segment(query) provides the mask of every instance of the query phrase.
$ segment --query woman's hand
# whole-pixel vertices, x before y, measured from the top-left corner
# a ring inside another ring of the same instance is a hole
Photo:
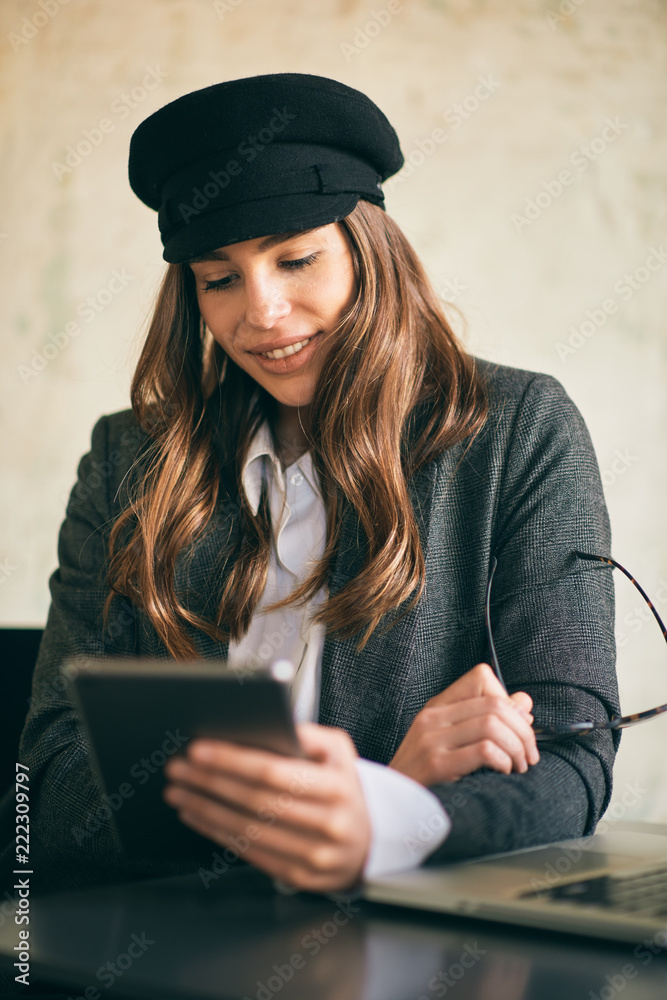
[[[346,732],[312,723],[297,724],[298,738],[309,759],[292,758],[219,740],[195,740],[188,747],[185,757],[169,761],[164,770],[170,782],[163,793],[166,801],[178,810],[180,819],[189,826],[274,877],[297,888],[320,892],[336,891],[353,886],[361,877],[371,841],[371,825],[355,763],[357,751]]]
[[[532,699],[524,691],[508,696],[488,664],[481,663],[465,674],[442,692],[429,700],[417,715],[389,765],[427,787],[436,783],[454,781],[483,767],[492,768],[506,774],[516,771],[523,773],[540,759],[532,727]]]

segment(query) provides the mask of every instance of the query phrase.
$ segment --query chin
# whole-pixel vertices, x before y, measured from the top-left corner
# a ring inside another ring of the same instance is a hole
[[[285,406],[295,408],[309,406],[312,400],[315,391],[285,392],[273,391],[271,388],[267,387],[267,391],[269,391],[279,403]]]
[[[311,397],[306,400],[302,399],[293,399],[289,398],[283,399],[276,397],[277,401],[284,406],[296,409],[297,408],[303,409],[309,406],[311,401]]]

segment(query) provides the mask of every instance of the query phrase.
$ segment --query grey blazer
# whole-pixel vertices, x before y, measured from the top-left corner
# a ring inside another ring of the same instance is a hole
[[[337,641],[326,635],[322,664],[320,723],[346,729],[361,756],[387,764],[425,702],[479,662],[488,659],[484,623],[484,595],[491,556],[498,557],[491,612],[497,651],[509,691],[526,690],[533,698],[536,723],[602,718],[619,709],[615,673],[613,584],[609,567],[575,559],[573,548],[610,555],[610,531],[597,462],[584,420],[558,381],[548,376],[477,361],[490,395],[490,417],[467,454],[465,443],[452,447],[413,476],[408,485],[419,526],[426,564],[426,589],[418,606],[382,636],[382,622],[361,654],[355,652],[355,639]],[[190,864],[119,859],[108,820],[100,818],[101,792],[92,773],[82,731],[62,689],[58,668],[71,654],[165,656],[169,655],[145,614],[124,599],[116,599],[109,629],[103,633],[100,615],[106,595],[103,570],[110,526],[124,503],[123,479],[146,436],[128,410],[100,418],[93,428],[91,451],[82,458],[58,539],[59,567],[50,578],[52,601],[34,675],[32,703],[21,740],[20,759],[31,767],[33,860],[38,886],[46,889],[193,870]],[[617,739],[604,732],[542,746],[540,762],[525,774],[503,775],[487,770],[431,788],[452,818],[452,833],[426,864],[508,850],[591,833],[608,803]],[[206,536],[179,557],[175,582],[190,608],[212,616],[238,533],[237,496],[222,496]],[[330,575],[330,593],[337,593],[362,565],[365,540],[351,505],[344,506],[342,540]],[[225,658],[227,646],[190,630],[202,658]]]

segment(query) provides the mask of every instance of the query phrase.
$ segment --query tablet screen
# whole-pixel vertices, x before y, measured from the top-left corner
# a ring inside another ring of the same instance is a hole
[[[105,793],[101,805],[73,835],[81,841],[93,834],[110,814],[121,850],[126,857],[181,860],[208,857],[218,845],[182,824],[175,810],[165,803],[161,794],[166,783],[162,767],[171,756],[182,754],[193,737],[219,738],[292,756],[302,756],[294,726],[288,685],[267,674],[229,672],[224,661],[175,662],[170,661],[90,659],[79,658],[65,666],[70,696],[88,739],[92,764]]]

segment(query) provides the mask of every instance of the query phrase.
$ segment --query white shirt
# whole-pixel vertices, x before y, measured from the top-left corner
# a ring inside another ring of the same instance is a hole
[[[233,670],[266,669],[275,659],[288,659],[297,669],[290,691],[295,718],[299,721],[317,721],[319,713],[321,665],[325,627],[310,621],[317,606],[329,596],[324,586],[306,607],[292,606],[268,615],[262,608],[289,595],[310,573],[314,564],[323,555],[326,539],[325,508],[309,451],[304,454],[284,471],[275,450],[266,421],[253,438],[243,470],[242,480],[247,499],[254,513],[258,510],[263,475],[268,479],[273,534],[266,587],[246,634],[240,642],[229,642],[228,665]],[[436,796],[416,781],[391,768],[358,757],[357,770],[372,826],[372,840],[363,875],[367,878],[415,868],[444,841],[451,827],[451,822]]]

